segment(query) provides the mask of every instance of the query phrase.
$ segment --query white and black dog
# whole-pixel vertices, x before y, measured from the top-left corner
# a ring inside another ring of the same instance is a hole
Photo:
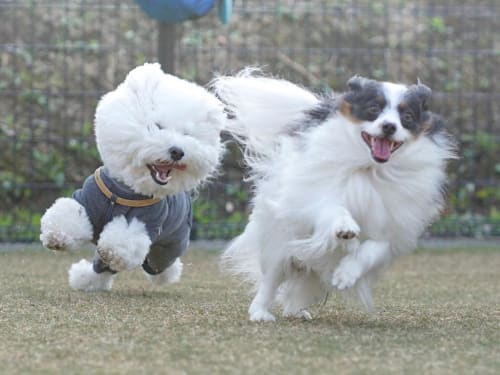
[[[354,288],[367,308],[372,309],[371,286],[377,272],[394,258],[415,248],[419,237],[443,207],[443,191],[446,180],[445,168],[447,160],[455,157],[455,143],[443,126],[443,121],[429,110],[431,90],[423,84],[407,85],[376,81],[356,76],[348,81],[348,91],[338,95],[319,97],[287,81],[263,77],[248,69],[236,76],[220,77],[213,82],[214,91],[228,107],[234,118],[228,128],[244,146],[245,159],[251,170],[255,193],[250,220],[243,233],[233,241],[223,254],[223,260],[236,273],[244,275],[256,285],[257,291],[248,311],[252,321],[271,321],[275,319],[270,310],[276,301],[280,302],[285,316],[312,318],[306,307],[321,300],[330,291]]]
[[[41,241],[45,247],[55,250],[72,250],[92,242],[97,245],[93,263],[83,259],[69,269],[69,282],[74,289],[89,291],[110,290],[115,272],[142,266],[153,283],[160,284],[179,281],[183,266],[179,258],[188,246],[192,217],[190,191],[215,173],[224,149],[220,137],[226,118],[223,105],[210,93],[200,86],[163,73],[159,64],[145,64],[130,71],[123,83],[102,98],[96,108],[95,129],[97,146],[104,165],[86,179],[82,189],[77,190],[71,198],[60,198],[46,211],[41,220]]]

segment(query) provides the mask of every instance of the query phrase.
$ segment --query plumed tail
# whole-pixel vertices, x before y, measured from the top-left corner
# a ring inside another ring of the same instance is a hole
[[[226,105],[233,118],[228,125],[228,131],[241,142],[247,155],[269,157],[280,143],[283,136],[288,134],[299,121],[304,118],[304,112],[315,106],[320,101],[314,94],[287,81],[261,76],[258,69],[246,68],[235,76],[222,76],[215,79],[211,85],[216,94]]]
[[[250,283],[256,286],[260,279],[262,274],[259,261],[258,246],[255,242],[256,237],[252,236],[252,223],[249,223],[243,233],[232,241],[222,254],[221,261],[221,265],[224,270],[240,277],[245,281]]]

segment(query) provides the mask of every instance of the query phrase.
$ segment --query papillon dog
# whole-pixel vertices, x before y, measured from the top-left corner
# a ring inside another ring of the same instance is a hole
[[[319,96],[287,81],[266,77],[250,68],[234,76],[223,76],[214,80],[212,88],[230,112],[229,131],[241,143],[254,189],[252,212],[244,232],[231,243],[223,254],[223,261],[233,272],[245,276],[256,286],[256,294],[249,308],[249,316],[251,321],[273,321],[272,307],[277,301],[282,307],[284,316],[312,319],[308,308],[334,290],[355,290],[368,310],[373,306],[371,288],[376,275],[396,257],[416,248],[418,239],[443,208],[447,161],[456,157],[454,140],[445,129],[443,120],[430,110],[431,89],[420,83],[409,85],[377,81],[357,76],[349,79],[345,93]]]

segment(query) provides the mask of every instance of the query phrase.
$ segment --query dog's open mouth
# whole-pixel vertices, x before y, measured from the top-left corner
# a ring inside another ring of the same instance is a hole
[[[365,132],[361,133],[363,139],[370,149],[374,160],[379,163],[384,163],[388,161],[394,151],[396,151],[404,142],[398,142],[382,137],[375,137]]]
[[[160,185],[166,185],[172,178],[171,174],[172,170],[176,169],[181,171],[186,169],[186,165],[181,163],[166,161],[158,161],[151,164],[147,164],[147,166],[150,171],[152,177],[155,182]]]

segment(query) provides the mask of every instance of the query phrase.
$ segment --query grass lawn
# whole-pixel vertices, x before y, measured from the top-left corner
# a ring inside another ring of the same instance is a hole
[[[312,308],[314,320],[310,322],[278,318],[277,323],[249,323],[246,311],[251,297],[237,280],[222,274],[218,269],[218,252],[192,251],[184,258],[184,277],[180,284],[160,289],[151,288],[140,269],[117,275],[112,292],[90,294],[71,290],[67,283],[67,268],[82,257],[91,258],[90,252],[58,254],[33,250],[0,252],[0,373],[131,374],[143,373],[162,374],[321,374],[325,373],[346,374],[398,373],[433,374],[500,374],[500,251],[480,249],[439,251],[426,250],[401,258],[379,282],[375,293],[376,313],[370,316],[344,300],[341,296],[331,296],[325,305]]]

